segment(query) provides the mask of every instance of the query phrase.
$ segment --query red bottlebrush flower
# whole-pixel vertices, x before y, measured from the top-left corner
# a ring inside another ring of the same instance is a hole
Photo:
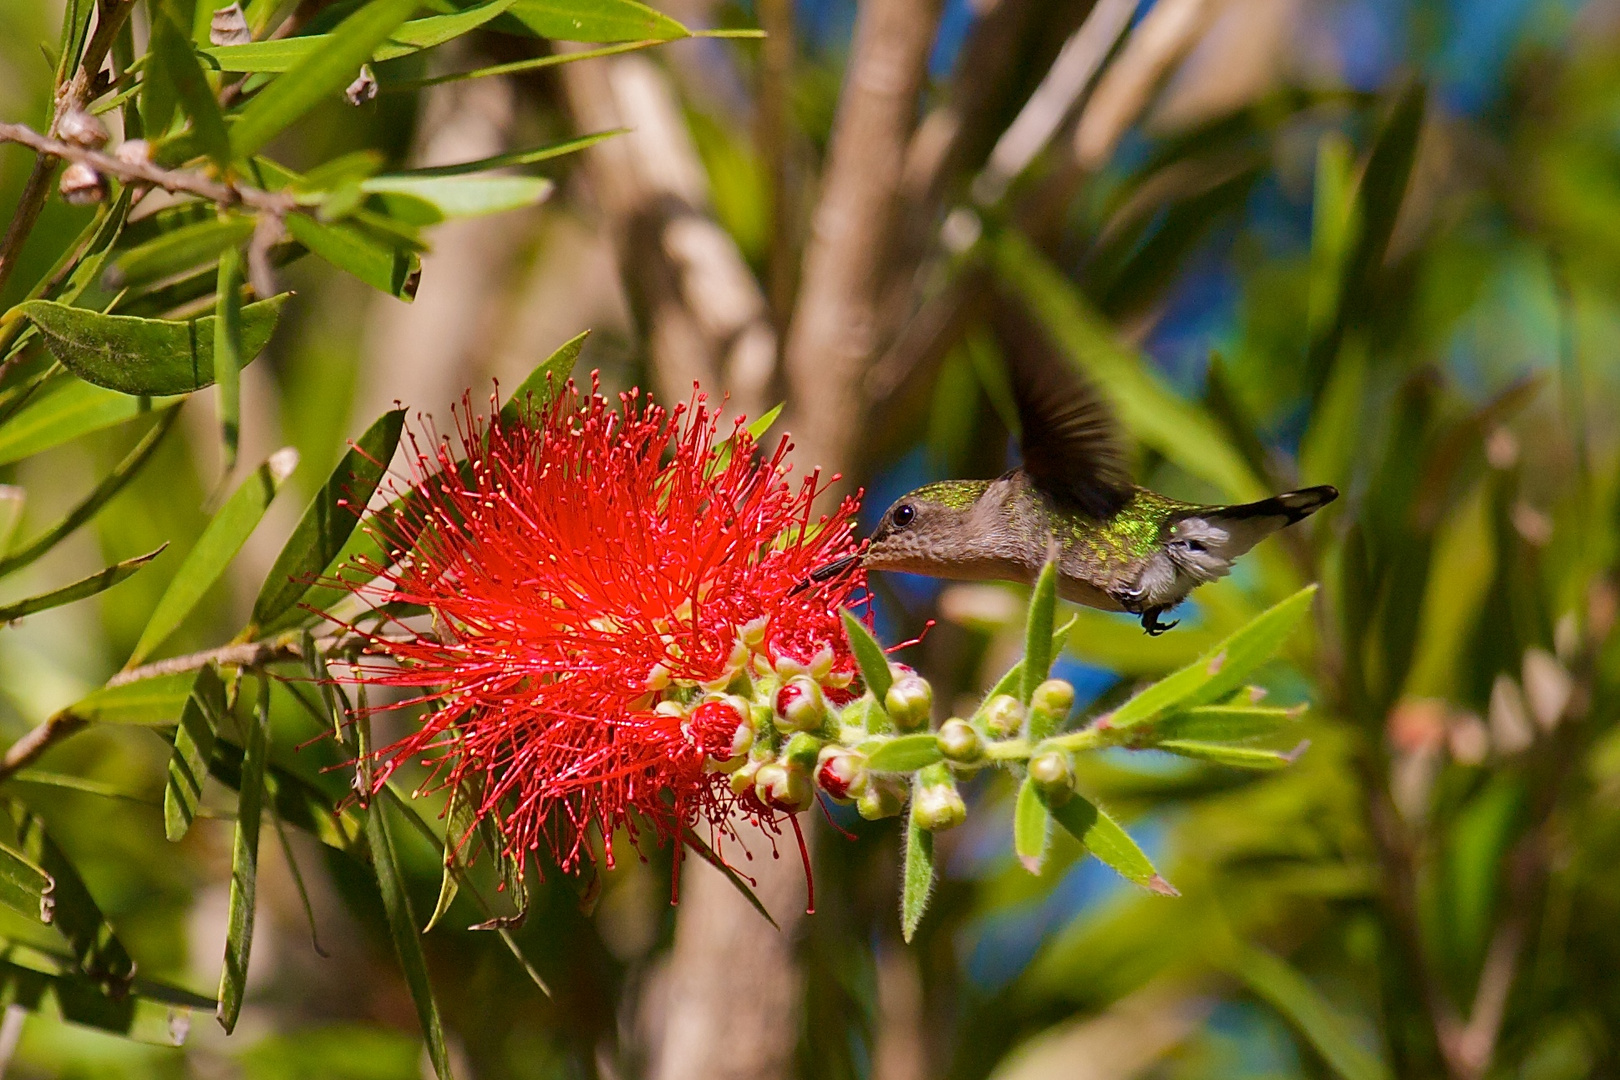
[[[565,870],[588,858],[589,827],[599,828],[611,866],[615,828],[649,825],[662,840],[704,820],[721,832],[737,798],[712,762],[737,735],[740,716],[731,705],[701,705],[704,691],[722,688],[741,668],[815,670],[835,695],[856,671],[840,626],[840,603],[865,580],[858,567],[824,583],[810,580],[811,571],[856,550],[850,527],[857,500],[846,498],[831,516],[811,517],[817,478],[788,483],[787,439],[762,458],[739,420],[729,450],[717,443],[718,418],[702,397],[668,410],[630,392],[617,408],[570,385],[523,424],[458,417],[459,456],[446,438],[425,453],[415,439],[412,489],[400,514],[373,519],[395,563],[359,567],[369,580],[348,586],[370,601],[421,605],[432,613],[432,630],[392,620],[369,632],[369,653],[392,663],[363,662],[356,677],[370,684],[412,689],[404,704],[432,704],[414,732],[378,752],[374,783],[380,786],[402,763],[421,758],[439,784],[471,783],[481,815],[495,818],[509,855],[520,859],[543,843]]]

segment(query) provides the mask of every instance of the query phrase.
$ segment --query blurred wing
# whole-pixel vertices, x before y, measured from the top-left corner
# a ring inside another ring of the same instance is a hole
[[[1022,427],[1021,444],[1024,469],[1036,486],[1057,500],[1101,520],[1112,516],[1129,501],[1134,487],[1125,463],[1117,423],[1107,404],[1067,358],[1054,347],[1041,328],[1013,301],[996,304],[995,327],[1003,348]]]

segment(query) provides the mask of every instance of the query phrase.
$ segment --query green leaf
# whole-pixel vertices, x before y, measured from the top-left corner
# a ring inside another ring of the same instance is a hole
[[[499,15],[512,5],[513,0],[490,0],[454,14],[435,16],[404,22],[370,53],[369,60],[373,63],[397,58],[444,43],[468,33]],[[214,47],[200,50],[218,70],[230,72],[268,73],[287,72],[333,42],[338,34],[316,34]]]
[[[943,760],[944,756],[939,747],[937,737],[928,731],[882,740],[868,756],[867,767],[875,772],[912,772]]]
[[[1025,654],[1023,661],[1020,699],[1027,707],[1036,688],[1048,678],[1054,654],[1053,636],[1056,595],[1056,564],[1049,559],[1038,576],[1027,612]]]
[[[1105,720],[1115,729],[1138,725],[1173,709],[1186,709],[1215,702],[1243,686],[1253,672],[1269,660],[1307,615],[1317,588],[1313,583],[1259,615],[1192,664],[1168,676],[1127,701]]]
[[[268,677],[258,678],[258,699],[254,714],[247,727],[238,791],[238,814],[234,834],[226,945],[219,989],[216,1017],[227,1034],[233,1032],[240,1013],[250,957],[256,910],[256,886],[259,836],[265,789],[265,776],[268,747],[270,689]]]
[[[65,377],[45,387],[0,427],[0,464],[8,464],[48,450],[89,433],[122,423],[166,403],[107,390],[71,377]]]
[[[935,875],[934,834],[920,827],[908,813],[903,870],[903,887],[901,905],[901,922],[903,939],[907,943],[911,942],[929,901]]]
[[[235,468],[240,436],[240,370],[245,361],[243,353],[241,291],[243,274],[242,257],[239,249],[232,247],[222,252],[218,263],[213,344],[212,369],[218,388],[217,411],[224,453],[222,470],[228,476]]]
[[[1309,744],[1302,741],[1295,750],[1287,752],[1267,749],[1185,739],[1170,739],[1155,743],[1154,748],[1182,756],[1233,767],[1257,770],[1274,770],[1284,768],[1291,764]]]
[[[172,842],[183,838],[197,814],[205,781],[217,736],[217,722],[226,712],[225,686],[211,664],[198,671],[176,729],[174,746],[169,760],[163,805],[166,838]]]
[[[70,714],[88,722],[164,727],[176,724],[189,697],[194,680],[194,673],[187,671],[174,673],[103,688],[93,692],[65,710]]]
[[[30,919],[48,924],[53,921],[55,901],[54,895],[55,883],[51,876],[20,852],[4,844],[0,844],[0,904]]]
[[[756,445],[784,410],[785,403],[779,403],[764,414],[746,425],[744,429]],[[706,467],[705,476],[714,476],[729,467],[736,442],[736,437],[732,436],[723,441],[717,451],[715,456]]]
[[[1060,805],[1054,805],[1047,799],[1046,804],[1052,816],[1092,854],[1129,881],[1162,895],[1175,896],[1180,894],[1155,869],[1151,862],[1122,827],[1101,809],[1080,795],[1074,795]]]
[[[1307,978],[1281,958],[1254,946],[1241,943],[1226,964],[1231,973],[1241,980],[1299,1033],[1341,1080],[1390,1080],[1391,1072],[1383,1062],[1355,1040],[1350,1024]]]
[[[404,23],[417,5],[418,0],[372,0],[340,23],[316,51],[301,59],[246,104],[230,132],[230,145],[234,158],[247,159],[320,102],[339,93],[353,81],[360,66]]]
[[[588,134],[556,144],[508,152],[467,162],[410,169],[395,175],[406,177],[449,177],[537,163],[580,151],[613,136],[626,133],[629,129],[614,129],[606,131]]]
[[[446,831],[443,843],[443,867],[439,895],[433,912],[422,930],[423,935],[429,933],[448,911],[459,890],[459,883],[467,872],[466,862],[461,853],[462,844],[469,841],[477,822],[475,810],[465,783],[459,783],[452,787],[445,813]]]
[[[502,425],[509,425],[527,417],[533,417],[543,411],[563,388],[590,333],[589,329],[570,339],[554,351],[548,359],[534,369],[516,389],[499,411]]]
[[[1016,291],[1066,355],[1092,379],[1113,402],[1123,426],[1143,444],[1159,452],[1188,473],[1211,483],[1235,501],[1253,501],[1269,494],[1209,415],[1176,393],[1155,371],[1154,367],[1118,340],[1112,327],[1082,299],[1077,289],[1022,236],[1009,228],[994,235],[988,244],[991,261],[997,276]]]
[[[319,257],[376,289],[407,301],[415,298],[420,276],[420,259],[414,252],[386,244],[351,223],[324,224],[305,214],[293,214],[286,217],[287,232],[300,244]]]
[[[841,614],[848,641],[861,672],[863,682],[879,704],[883,702],[893,682],[886,655],[881,646],[862,622],[849,609],[843,609]]]
[[[212,518],[170,582],[151,615],[124,669],[139,665],[177,629],[216,582],[256,528],[281,485],[297,465],[297,452],[287,447],[268,458],[254,473],[248,476]]]
[[[1155,734],[1162,739],[1181,739],[1232,744],[1254,742],[1298,735],[1293,731],[1299,727],[1300,708],[1267,707],[1255,705],[1212,705],[1193,708],[1166,718],[1155,726]]]
[[[155,18],[152,31],[150,63],[161,69],[162,77],[171,86],[191,121],[198,149],[209,157],[220,170],[228,169],[232,158],[232,137],[227,132],[222,114],[213,89],[209,84],[191,44],[161,8],[154,8]],[[153,129],[153,136],[161,136],[164,131]]]
[[[270,625],[276,618],[294,607],[320,573],[330,566],[356,528],[360,514],[381,481],[397,445],[404,418],[403,408],[383,414],[343,457],[310,504],[279,555],[255,600],[251,622],[260,628]]]
[[[678,22],[649,7],[631,0],[516,0],[509,13],[535,34],[548,39],[592,43],[623,42],[647,40],[672,40],[690,36],[690,32]]]
[[[1048,840],[1051,816],[1033,780],[1026,776],[1020,785],[1015,805],[1014,828],[1014,843],[1015,853],[1028,871],[1033,874],[1039,874]]]
[[[1309,339],[1316,340],[1329,330],[1337,312],[1345,263],[1357,229],[1354,175],[1351,145],[1342,131],[1330,130],[1319,140],[1316,159],[1313,203],[1307,326]]]
[[[345,805],[345,796],[332,797],[308,781],[272,764],[265,771],[265,795],[283,821],[299,828],[327,846],[345,852],[356,850],[365,827],[352,807]],[[230,790],[239,791],[243,780],[244,749],[222,733],[216,741],[214,757],[209,764],[209,774]]]
[[[122,1036],[127,1039],[167,1047],[182,1046],[189,1029],[189,1010],[213,1007],[213,1000],[151,979],[135,978],[127,991],[116,997],[108,994],[95,980],[75,971],[72,959],[8,942],[6,960],[0,961],[0,1000],[33,1012],[59,1015],[62,1020]]]
[[[441,1080],[453,1080],[437,1005],[433,996],[416,921],[399,867],[397,855],[386,819],[383,800],[374,799],[366,814],[366,834],[391,936],[408,988],[415,1003],[435,1072]],[[368,752],[367,740],[362,740],[361,753]]]
[[[97,484],[96,488],[61,520],[15,553],[0,559],[0,577],[30,563],[47,552],[91,518],[139,472],[178,418],[178,406],[171,406],[162,413],[137,444],[113,470]],[[0,554],[5,551],[5,529],[0,527]]]
[[[7,556],[17,527],[21,522],[26,502],[26,489],[11,485],[0,485],[0,556]],[[0,575],[7,571],[0,567]]]
[[[359,188],[363,193],[383,196],[402,195],[428,203],[445,219],[456,219],[497,213],[536,205],[551,195],[554,185],[550,179],[522,176],[462,176],[428,177],[395,174],[373,177],[361,182]]]
[[[254,218],[242,215],[230,215],[180,226],[120,254],[107,268],[103,275],[103,284],[110,289],[134,288],[202,266],[218,258],[224,250],[247,241],[255,230]]]
[[[111,588],[132,575],[162,552],[167,543],[147,554],[119,562],[85,578],[52,591],[0,606],[0,623],[5,623],[42,611],[92,596]]]
[[[104,314],[38,299],[19,305],[20,311],[38,327],[52,354],[85,382],[131,395],[155,397],[190,393],[214,383],[216,338],[214,315],[181,321]],[[267,346],[288,293],[250,304],[241,309],[241,358],[248,363]]]
[[[49,921],[72,951],[77,969],[99,986],[104,993],[119,996],[128,989],[135,973],[135,964],[92,897],[81,876],[58,845],[46,832],[43,821],[18,799],[3,800],[16,840],[15,848],[53,880]]]
[[[723,875],[764,919],[779,931],[779,926],[744,878],[733,868],[728,865],[711,847],[688,827],[682,834],[682,841]]]

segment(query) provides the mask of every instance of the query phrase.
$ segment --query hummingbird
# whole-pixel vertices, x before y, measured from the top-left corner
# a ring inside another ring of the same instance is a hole
[[[993,480],[950,480],[928,484],[899,497],[885,512],[860,553],[840,563],[857,559],[865,569],[892,570],[960,580],[1002,580],[1033,583],[1049,557],[1056,563],[1058,596],[1088,607],[1135,614],[1148,634],[1155,637],[1178,624],[1160,618],[1199,585],[1226,576],[1235,561],[1268,535],[1304,519],[1339,496],[1334,486],[1319,485],[1240,505],[1204,505],[1179,501],[1134,484],[1125,464],[1118,424],[1106,402],[1065,357],[1057,354],[1028,316],[1003,300],[996,314],[1020,423],[1021,464]],[[828,566],[816,575],[837,573],[843,566]]]

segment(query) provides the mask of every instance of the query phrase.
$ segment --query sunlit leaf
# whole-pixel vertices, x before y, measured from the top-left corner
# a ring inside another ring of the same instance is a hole
[[[1177,891],[1158,873],[1146,855],[1124,829],[1112,818],[1093,803],[1078,794],[1059,804],[1046,803],[1051,815],[1092,854],[1129,881],[1162,895],[1178,895]]]
[[[883,740],[868,754],[867,767],[875,772],[912,772],[943,760],[944,756],[936,736],[928,731]]]
[[[182,839],[197,815],[204,785],[217,736],[217,723],[226,711],[225,688],[211,664],[198,671],[176,729],[174,747],[169,759],[163,806],[166,838],[173,842]]]
[[[227,248],[246,242],[252,235],[255,223],[253,218],[241,214],[208,219],[168,230],[148,241],[124,251],[108,266],[103,275],[103,283],[110,289],[133,288],[202,266],[215,260]]]
[[[535,205],[546,199],[555,187],[551,180],[539,177],[515,176],[442,176],[383,175],[366,179],[358,185],[363,193],[385,196],[403,195],[428,203],[446,220],[497,213]]]
[[[928,905],[934,881],[935,867],[933,833],[920,827],[908,813],[902,876],[901,925],[903,938],[907,943],[911,941]]]
[[[243,282],[243,259],[239,249],[231,246],[221,253],[218,266],[213,342],[212,369],[218,392],[216,410],[224,453],[222,469],[228,476],[235,468],[240,437],[240,369],[247,360],[243,338],[242,311],[240,290]]]
[[[649,40],[671,40],[690,36],[690,32],[677,21],[634,0],[517,0],[510,9],[510,15],[539,36],[549,39],[592,43]]]
[[[128,578],[161,553],[166,544],[146,554],[116,563],[96,573],[55,590],[0,606],[0,624],[101,593]]]
[[[1048,841],[1051,816],[1033,780],[1025,776],[1019,787],[1014,810],[1014,848],[1016,854],[1029,873],[1039,873]]]
[[[419,281],[420,259],[414,252],[385,243],[355,225],[346,222],[322,223],[307,215],[293,214],[286,219],[286,230],[297,242],[319,257],[376,289],[405,300],[414,299]]]
[[[453,40],[488,22],[510,7],[514,0],[490,0],[454,14],[433,16],[404,22],[370,53],[370,62],[394,59]],[[284,73],[332,43],[337,34],[313,34],[309,35],[213,47],[200,51],[218,70],[232,72]]]
[[[161,72],[160,78],[172,87],[178,101],[192,122],[192,133],[199,151],[209,157],[220,170],[228,168],[231,160],[231,143],[218,102],[190,43],[161,8],[156,8],[151,38],[149,65],[155,65]],[[152,118],[166,127],[167,117],[159,115]],[[155,135],[163,134],[162,130],[154,130]]]
[[[402,177],[449,177],[533,164],[580,151],[613,136],[625,133],[629,129],[614,129],[608,131],[592,133],[551,145],[507,152],[484,158],[460,163],[414,168],[395,175]]]
[[[20,304],[20,311],[38,327],[53,355],[84,381],[126,394],[156,397],[189,393],[214,383],[215,315],[180,321],[104,314],[43,300]],[[269,341],[288,293],[241,307],[241,359],[245,364],[257,356]]]
[[[860,670],[864,684],[878,702],[882,703],[893,682],[886,655],[881,646],[864,624],[850,611],[846,609],[841,612],[846,635]]]
[[[6,464],[32,456],[96,431],[122,423],[171,402],[137,397],[95,386],[76,378],[66,377],[52,382],[37,392],[27,403],[0,426],[0,464]]]
[[[1054,616],[1056,597],[1056,563],[1048,559],[1037,578],[1028,609],[1026,621],[1025,654],[1023,661],[1020,700],[1027,706],[1031,700],[1035,690],[1048,677],[1054,653],[1053,644]]]
[[[252,619],[255,626],[266,627],[295,606],[321,572],[330,565],[358,525],[360,513],[381,481],[397,445],[404,418],[403,408],[383,414],[343,457],[307,509],[273,565],[255,602]]]
[[[270,688],[268,678],[258,678],[258,698],[252,719],[248,721],[238,789],[238,815],[234,833],[226,944],[218,997],[217,1019],[228,1035],[234,1030],[239,1016],[248,972],[255,921],[259,834],[265,789],[265,774],[268,746]]]

